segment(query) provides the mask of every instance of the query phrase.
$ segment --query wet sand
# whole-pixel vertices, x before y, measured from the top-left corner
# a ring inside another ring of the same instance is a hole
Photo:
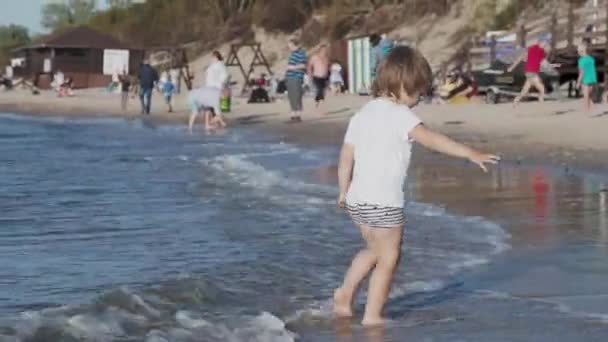
[[[395,321],[383,329],[370,332],[363,329],[355,322],[334,322],[333,330],[312,331],[304,329],[302,335],[306,341],[331,341],[335,333],[345,341],[423,340],[442,341],[601,341],[608,335],[608,292],[605,285],[608,280],[608,178],[605,174],[571,170],[540,163],[503,163],[486,175],[467,164],[417,149],[408,178],[407,192],[411,200],[436,204],[453,213],[475,217],[479,216],[497,222],[510,236],[508,250],[498,255],[486,265],[477,266],[456,276],[443,288],[427,293],[413,294],[387,304],[388,316]],[[313,172],[312,177],[324,183],[335,183],[335,164]]]

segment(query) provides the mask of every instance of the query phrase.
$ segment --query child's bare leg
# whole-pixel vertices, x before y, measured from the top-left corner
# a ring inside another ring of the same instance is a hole
[[[222,114],[217,114],[214,120],[215,120],[218,125],[223,128],[225,128],[227,125],[224,120]]]
[[[199,113],[200,112],[194,111],[192,111],[190,116],[189,121],[188,129],[189,133],[192,133],[193,127],[195,120]]]
[[[339,316],[346,317],[352,316],[352,302],[361,282],[369,273],[376,264],[378,259],[371,249],[365,248],[357,253],[353,259],[341,286],[334,291],[334,313]],[[361,226],[360,228],[363,236],[367,241],[367,236],[371,235],[371,227]]]
[[[586,85],[583,85],[583,104],[583,108],[586,113],[590,112],[592,108],[591,92],[591,87]]]
[[[389,293],[395,269],[399,261],[401,246],[402,230],[402,226],[390,228],[374,228],[371,232],[369,242],[372,252],[377,256],[377,262],[375,268],[372,273],[369,283],[367,302],[363,319],[362,324],[367,326],[383,324],[382,312]]]
[[[543,82],[540,76],[536,76],[534,80],[534,87],[538,90],[539,94],[539,101],[540,103],[544,103],[545,93],[545,87]]]
[[[520,95],[515,98],[513,104],[515,106],[517,106],[522,99],[524,97],[528,95],[531,85],[531,83],[529,79],[528,78],[525,82],[520,94]]]

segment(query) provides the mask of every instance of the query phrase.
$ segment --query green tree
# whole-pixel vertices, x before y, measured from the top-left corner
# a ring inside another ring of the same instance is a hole
[[[59,30],[70,26],[86,24],[94,16],[96,7],[96,0],[67,0],[61,3],[48,3],[42,7],[42,26],[52,31]]]
[[[24,45],[30,42],[30,38],[28,29],[24,27],[19,25],[4,25],[0,26],[0,66],[7,64],[9,59],[10,53],[11,50],[22,45]]]
[[[30,40],[29,32],[27,28],[23,26],[19,25],[9,24],[11,25],[5,25],[0,26],[0,48],[13,48],[22,45],[27,44]]]

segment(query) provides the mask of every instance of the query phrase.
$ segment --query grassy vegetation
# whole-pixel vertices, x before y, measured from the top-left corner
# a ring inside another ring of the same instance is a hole
[[[322,15],[326,18],[322,27],[312,26],[314,32],[336,38],[344,36],[355,26],[365,22],[365,16],[386,6],[402,9],[399,16],[393,14],[390,22],[380,18],[382,29],[413,16],[433,12],[442,12],[448,9],[453,0],[275,0],[149,0],[145,3],[128,6],[117,6],[96,15],[89,21],[89,26],[111,33],[124,40],[146,46],[171,45],[197,41],[208,45],[238,37],[249,37],[252,25],[264,28],[271,32],[291,33],[307,24],[317,25],[309,21],[314,13]],[[308,43],[316,39],[306,39]]]

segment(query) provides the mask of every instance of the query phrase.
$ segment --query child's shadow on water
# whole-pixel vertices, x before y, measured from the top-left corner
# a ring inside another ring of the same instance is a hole
[[[417,315],[413,312],[420,309],[425,309],[430,307],[462,296],[467,291],[463,289],[464,281],[454,281],[435,291],[422,291],[410,293],[388,301],[386,313],[388,318],[402,322],[406,325],[415,325],[430,321],[435,321],[447,318],[445,317],[436,317],[439,313],[432,315],[427,314],[421,315]]]

